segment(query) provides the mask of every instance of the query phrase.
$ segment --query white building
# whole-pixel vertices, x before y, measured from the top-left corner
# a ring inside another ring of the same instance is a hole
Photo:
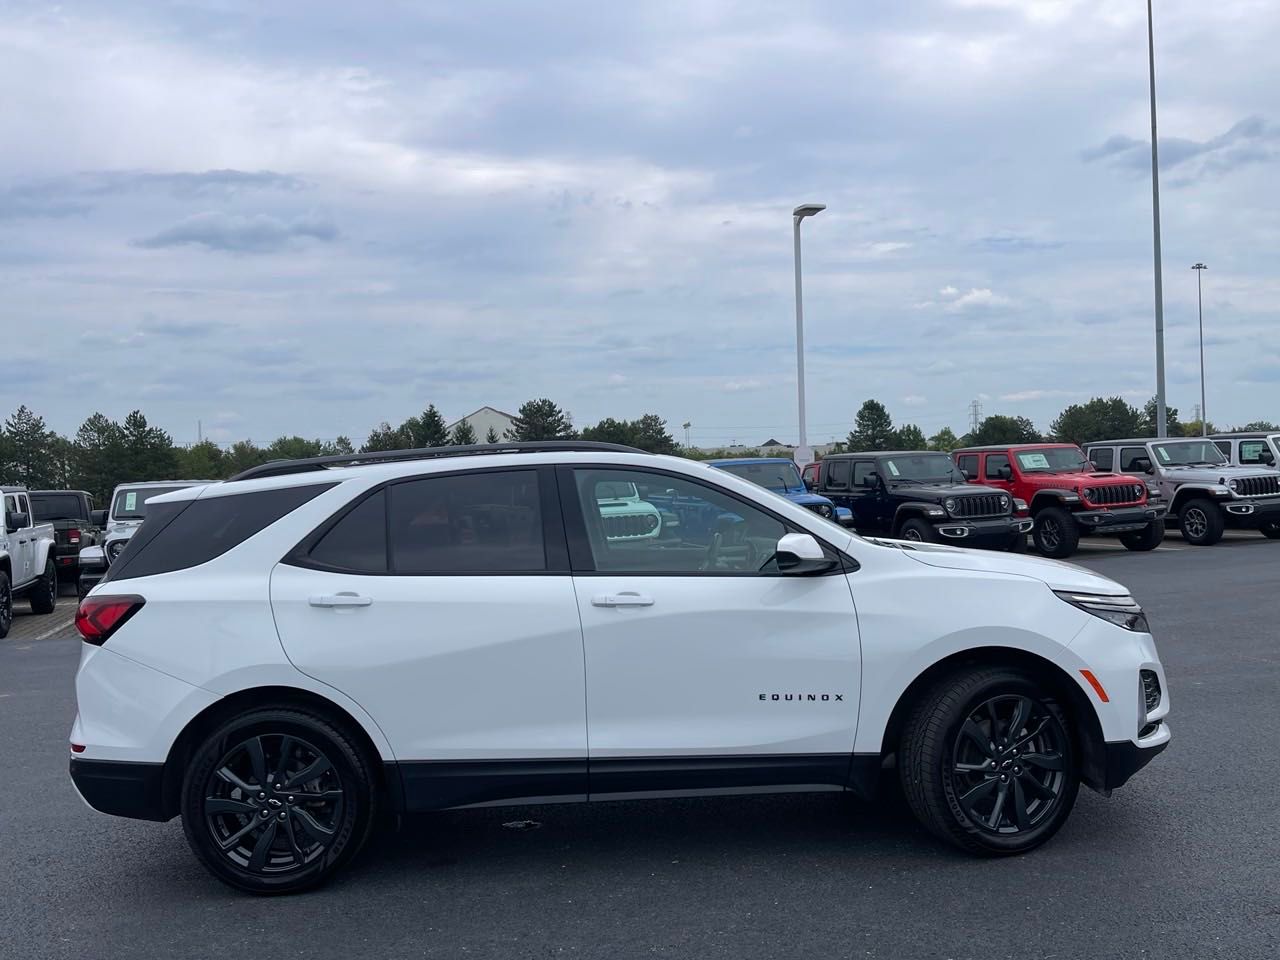
[[[486,441],[489,430],[493,429],[499,441],[507,440],[506,433],[513,428],[514,416],[510,414],[489,406],[484,406],[464,417],[448,425],[448,429],[451,433],[459,423],[465,422],[469,424],[476,437],[476,441],[482,443]]]

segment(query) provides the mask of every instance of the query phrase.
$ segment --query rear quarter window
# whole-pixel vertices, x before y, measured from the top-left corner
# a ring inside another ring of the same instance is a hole
[[[290,487],[174,503],[156,504],[148,508],[146,519],[118,559],[111,566],[105,579],[114,581],[153,575],[193,567],[222,555],[334,485],[334,483]]]

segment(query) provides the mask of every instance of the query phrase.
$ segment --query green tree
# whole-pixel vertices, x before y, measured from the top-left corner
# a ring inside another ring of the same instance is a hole
[[[0,473],[17,483],[32,488],[44,488],[52,486],[56,481],[60,471],[56,446],[57,435],[47,428],[44,420],[24,405],[20,406],[5,422],[3,429],[5,462],[0,467]]]
[[[632,422],[632,445],[651,453],[660,454],[674,454],[677,450],[677,444],[667,428],[666,421],[657,414],[649,413]]]
[[[1037,443],[1043,439],[1028,418],[993,415],[983,420],[976,433],[966,436],[962,442],[963,446],[994,444]]]
[[[494,427],[490,426],[487,431],[485,439],[485,442],[491,444],[496,444],[501,442],[501,439],[496,431]]]
[[[122,430],[119,425],[99,412],[95,412],[82,423],[73,442],[73,486],[88,491],[99,504],[105,504],[117,483],[121,481],[125,471],[124,462],[125,455]]]
[[[949,453],[958,448],[961,443],[949,426],[945,426],[928,439],[929,449],[937,451]]]
[[[217,444],[210,440],[204,440],[176,452],[178,464],[177,473],[184,479],[223,479],[230,475],[226,469],[224,452]]]
[[[632,445],[634,438],[633,424],[628,421],[621,421],[610,417],[604,419],[594,426],[585,427],[581,432],[581,439],[589,441]]]
[[[412,436],[407,436],[402,428],[392,428],[388,422],[384,421],[375,427],[362,447],[360,452],[381,452],[402,449],[413,446]]]
[[[1136,435],[1140,437],[1153,437],[1157,435],[1157,399],[1153,397],[1144,404],[1143,412],[1139,425],[1139,429]],[[1166,415],[1167,435],[1171,437],[1181,436],[1185,434],[1185,425],[1180,423],[1178,408],[1166,405]],[[1126,436],[1109,437],[1101,439],[1124,439]]]
[[[1064,409],[1050,426],[1050,433],[1056,440],[1083,445],[1093,441],[1125,438],[1139,435],[1143,428],[1144,414],[1118,396],[1108,398],[1096,397],[1083,404],[1073,404]]]
[[[456,424],[449,441],[453,445],[469,445],[477,443],[476,434],[469,422],[465,420],[461,420]]]
[[[136,481],[174,478],[177,472],[178,463],[171,436],[160,428],[151,426],[140,410],[134,410],[126,417],[121,429],[124,454],[125,480]]]
[[[304,459],[323,455],[323,444],[318,440],[309,440],[296,436],[281,436],[266,448],[266,454],[269,460],[284,459]]]
[[[892,448],[897,439],[890,416],[885,406],[877,400],[869,399],[863,403],[856,416],[853,430],[848,437],[849,449],[855,452],[887,450]]]
[[[896,445],[903,450],[922,450],[927,448],[927,441],[920,427],[915,424],[907,424],[896,431]]]
[[[1263,420],[1257,420],[1245,424],[1241,426],[1233,428],[1232,432],[1273,432],[1280,430],[1280,426],[1269,421]]]
[[[445,420],[433,403],[419,416],[410,418],[401,425],[400,432],[408,441],[408,447],[437,447],[449,445],[450,437]]]
[[[230,476],[267,462],[271,458],[265,449],[259,447],[249,439],[234,442],[224,454],[223,466],[225,475]]]
[[[574,437],[571,416],[548,398],[540,398],[523,403],[513,421],[513,427],[507,431],[507,440],[530,441],[566,439]]]

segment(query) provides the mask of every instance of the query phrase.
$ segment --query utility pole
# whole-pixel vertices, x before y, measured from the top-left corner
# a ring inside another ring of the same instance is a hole
[[[1208,268],[1203,262],[1198,262],[1191,267],[1196,271],[1197,279],[1197,286],[1199,329],[1200,370],[1201,388],[1201,411],[1198,417],[1202,427],[1202,436],[1207,437],[1207,413],[1205,379],[1202,292],[1201,279],[1203,271]]]
[[[197,425],[198,443],[202,443],[202,421],[198,419]]]
[[[691,446],[690,439],[690,432],[691,422],[686,420],[683,425],[685,440],[685,447],[688,448]]]
[[[1152,4],[1151,0],[1147,0],[1151,135],[1151,154],[1153,201],[1154,275],[1156,339],[1156,371],[1157,437],[1162,438],[1167,437],[1162,279],[1158,155]]]
[[[980,427],[982,412],[982,403],[976,398],[969,404],[970,434],[976,434]]]
[[[816,215],[826,208],[824,204],[811,203],[798,206],[793,210],[793,230],[795,289],[795,300],[799,439],[793,458],[801,468],[813,457],[807,441],[804,352],[801,253],[801,224],[804,219]]]

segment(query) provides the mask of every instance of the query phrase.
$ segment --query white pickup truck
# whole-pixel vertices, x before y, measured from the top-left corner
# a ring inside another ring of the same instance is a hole
[[[55,539],[52,523],[34,524],[28,493],[24,487],[0,486],[0,640],[8,635],[13,619],[13,605],[15,597],[28,596],[33,614],[48,614],[54,610],[58,594],[56,570],[53,555]]]

